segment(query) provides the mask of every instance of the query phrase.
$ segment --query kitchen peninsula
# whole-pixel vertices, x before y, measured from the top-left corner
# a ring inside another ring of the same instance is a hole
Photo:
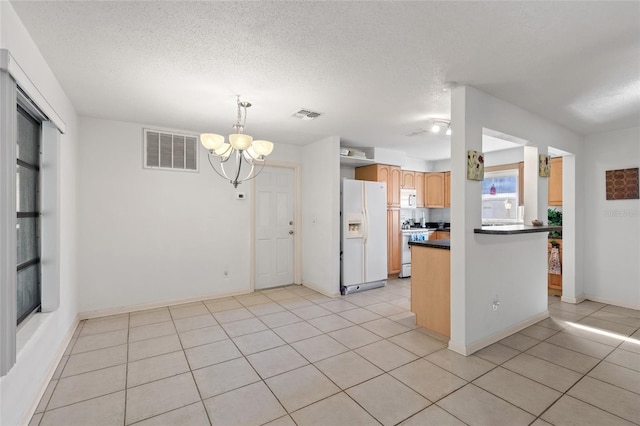
[[[411,310],[416,316],[416,324],[428,330],[443,336],[450,337],[451,325],[450,288],[450,239],[441,240],[415,241],[409,243],[412,251],[411,257],[412,261],[411,300]],[[521,225],[490,226],[474,229],[474,234],[487,234],[497,238],[509,238],[514,235],[559,231],[562,227],[552,226],[529,226]]]
[[[411,310],[416,316],[416,324],[426,329],[446,337],[450,337],[450,240],[441,240],[415,241],[409,243],[411,247],[412,272],[411,287]]]

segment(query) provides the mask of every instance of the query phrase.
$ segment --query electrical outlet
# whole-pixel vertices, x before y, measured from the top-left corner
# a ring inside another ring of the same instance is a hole
[[[497,296],[496,296],[493,302],[492,307],[493,311],[497,311],[500,305],[500,302]]]

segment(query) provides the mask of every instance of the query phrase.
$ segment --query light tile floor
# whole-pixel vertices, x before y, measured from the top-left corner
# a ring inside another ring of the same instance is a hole
[[[577,305],[565,304],[556,297],[549,297],[550,317],[466,358],[448,350],[445,344],[415,325],[414,317],[409,311],[410,281],[394,280],[385,287],[332,300],[300,285],[272,289],[245,295],[87,320],[80,324],[31,421],[31,425],[332,425],[549,425],[623,425],[640,424],[640,311],[587,301]]]

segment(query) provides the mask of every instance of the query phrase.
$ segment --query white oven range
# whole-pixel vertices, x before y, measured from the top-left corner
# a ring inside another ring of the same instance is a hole
[[[406,229],[402,230],[402,241],[401,262],[402,264],[399,276],[401,278],[411,277],[411,247],[409,244],[410,241],[420,241],[429,240],[430,234],[435,231],[424,228],[422,229]]]

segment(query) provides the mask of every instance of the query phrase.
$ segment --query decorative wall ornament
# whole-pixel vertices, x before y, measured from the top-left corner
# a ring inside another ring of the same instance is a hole
[[[480,152],[472,150],[468,150],[467,169],[467,180],[473,180],[482,181],[484,178],[484,154]]]
[[[549,177],[550,175],[550,156],[546,154],[540,154],[539,157],[539,176],[542,177]]]
[[[613,200],[636,199],[640,199],[639,188],[639,168],[631,168],[627,169],[609,170],[605,171],[606,179],[606,200]]]

